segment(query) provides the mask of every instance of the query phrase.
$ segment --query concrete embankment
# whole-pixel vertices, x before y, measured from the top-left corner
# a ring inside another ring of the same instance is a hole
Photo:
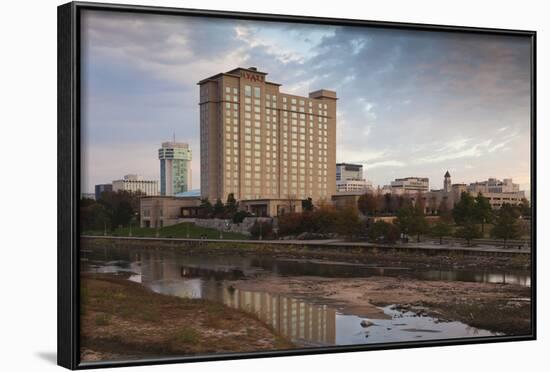
[[[347,253],[351,252],[360,253],[381,253],[388,252],[393,253],[400,252],[410,254],[418,253],[430,255],[444,254],[442,255],[453,254],[487,256],[506,256],[510,257],[521,256],[530,257],[531,253],[530,249],[501,248],[488,246],[476,247],[468,247],[459,245],[454,242],[450,245],[442,244],[414,243],[391,245],[385,245],[362,242],[348,242],[337,240],[232,240],[206,239],[167,238],[147,237],[124,237],[102,236],[82,236],[81,239],[107,242],[124,245],[136,243],[152,244],[166,246],[218,248],[222,245],[235,248],[264,250],[269,248],[282,249],[293,249]]]

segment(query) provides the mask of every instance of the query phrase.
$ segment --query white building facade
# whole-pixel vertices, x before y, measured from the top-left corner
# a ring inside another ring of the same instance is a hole
[[[363,166],[358,164],[338,163],[336,166],[336,190],[338,193],[345,192],[359,192],[364,191],[364,192],[373,190],[372,183],[363,178]]]
[[[141,176],[134,174],[129,174],[124,176],[122,180],[116,180],[112,182],[112,187],[113,191],[122,191],[139,192],[143,193],[148,196],[155,196],[159,194],[158,181],[154,180],[144,180]]]

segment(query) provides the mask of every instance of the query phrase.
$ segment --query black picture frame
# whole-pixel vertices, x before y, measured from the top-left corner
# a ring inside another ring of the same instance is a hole
[[[536,340],[536,291],[537,287],[536,274],[536,206],[536,31],[531,31],[436,25],[298,16],[159,7],[80,2],[71,2],[58,7],[58,202],[58,327],[57,342],[58,364],[69,369],[79,369],[146,365],[236,359],[333,353],[387,349],[410,348]],[[437,31],[529,37],[531,41],[531,184],[532,222],[531,237],[532,241],[531,262],[531,334],[516,336],[498,336],[365,345],[319,347],[315,348],[260,352],[216,354],[173,358],[131,360],[115,362],[80,363],[79,356],[79,222],[78,204],[80,192],[80,15],[83,10],[90,10],[192,16],[263,21],[273,21],[401,29],[412,30]]]

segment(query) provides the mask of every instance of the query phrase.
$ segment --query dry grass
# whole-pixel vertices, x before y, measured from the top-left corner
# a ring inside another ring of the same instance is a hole
[[[293,344],[277,335],[274,331],[251,315],[214,302],[202,300],[187,299],[157,294],[146,289],[138,284],[110,276],[83,277],[81,283],[81,361],[90,361],[204,354],[224,352],[248,352],[253,351],[292,348]]]

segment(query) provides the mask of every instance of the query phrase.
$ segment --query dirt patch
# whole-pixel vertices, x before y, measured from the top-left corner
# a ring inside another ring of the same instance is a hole
[[[247,280],[232,282],[236,288],[253,291],[263,291],[301,298],[320,303],[331,303],[336,306],[344,313],[379,319],[388,318],[379,307],[395,304],[403,310],[422,312],[418,315],[430,315],[442,320],[454,320],[463,322],[474,327],[511,335],[529,334],[531,330],[531,313],[530,288],[516,285],[504,284],[420,280],[391,277],[378,277],[337,279],[317,277],[282,277],[266,276]]]
[[[142,358],[149,357],[184,356],[203,354],[285,349],[295,347],[291,342],[280,336],[253,316],[211,301],[195,299],[186,299],[154,293],[140,285],[112,275],[90,276],[84,275],[81,280],[81,361],[86,362]]]

